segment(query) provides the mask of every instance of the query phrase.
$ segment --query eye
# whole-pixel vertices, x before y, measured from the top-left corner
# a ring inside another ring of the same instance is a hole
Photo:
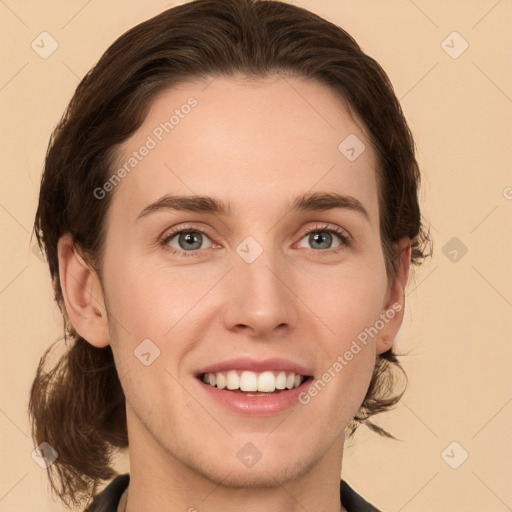
[[[203,231],[192,226],[188,227],[183,227],[168,234],[162,242],[162,243],[170,252],[187,256],[197,255],[197,253],[204,249],[203,244],[205,240],[210,240],[204,231]]]
[[[305,239],[310,244],[312,249],[326,249],[331,251],[329,252],[337,252],[343,249],[344,247],[349,245],[349,238],[348,234],[339,228],[326,225],[322,226],[314,226],[306,231],[301,241]],[[337,239],[338,237],[338,245],[331,247],[333,240],[333,233]],[[301,243],[299,247],[304,247]]]
[[[181,256],[196,256],[201,255],[203,251],[211,248],[211,245],[207,247],[203,246],[208,240],[211,242],[210,237],[202,230],[191,225],[189,226],[183,226],[168,233],[163,239],[161,243],[168,252]],[[305,239],[311,245],[310,249],[320,253],[336,253],[350,245],[350,236],[343,230],[337,227],[326,225],[314,226],[306,230],[301,239],[300,242]],[[333,241],[335,242],[338,238],[337,245],[332,247]],[[298,247],[304,247],[301,242]],[[324,249],[319,252],[318,249]]]

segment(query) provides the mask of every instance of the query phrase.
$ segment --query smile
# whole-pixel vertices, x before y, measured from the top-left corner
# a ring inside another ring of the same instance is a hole
[[[227,389],[233,391],[238,390],[242,392],[258,392],[258,394],[267,394],[287,389],[289,390],[299,387],[305,379],[305,376],[291,372],[271,370],[258,373],[250,371],[245,371],[239,372],[235,370],[230,370],[226,372],[204,373],[202,377],[203,382],[219,389]]]
[[[194,375],[202,393],[206,393],[205,398],[212,402],[212,406],[219,406],[224,410],[247,416],[264,416],[278,414],[299,404],[299,395],[309,387],[313,381],[313,372],[304,366],[285,359],[275,358],[259,361],[247,358],[239,358],[215,364],[203,368]]]

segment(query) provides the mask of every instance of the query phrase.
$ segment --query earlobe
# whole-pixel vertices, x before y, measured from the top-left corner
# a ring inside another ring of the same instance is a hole
[[[109,345],[108,325],[103,294],[97,274],[84,260],[77,250],[71,235],[67,233],[60,238],[58,244],[59,274],[64,301],[68,315],[77,333],[94,346],[101,348]]]
[[[411,256],[411,241],[407,236],[398,242],[399,257],[399,263],[396,277],[390,285],[388,296],[385,306],[381,315],[381,319],[384,325],[378,336],[376,349],[378,354],[382,354],[391,348],[394,342],[403,320],[405,304],[405,290],[409,275]]]

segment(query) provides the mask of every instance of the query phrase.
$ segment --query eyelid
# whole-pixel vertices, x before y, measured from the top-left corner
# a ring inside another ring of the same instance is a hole
[[[323,223],[313,226],[309,227],[305,229],[302,235],[301,240],[305,236],[313,232],[333,232],[339,236],[342,240],[348,244],[352,241],[352,238],[348,231],[338,226]]]

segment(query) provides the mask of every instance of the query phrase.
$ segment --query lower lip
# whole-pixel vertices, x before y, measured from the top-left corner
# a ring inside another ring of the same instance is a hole
[[[299,386],[290,390],[284,390],[279,393],[271,395],[249,396],[211,386],[198,379],[200,385],[210,397],[229,410],[249,416],[264,416],[276,414],[291,408],[299,402],[299,395],[307,390],[313,380],[310,376]]]

